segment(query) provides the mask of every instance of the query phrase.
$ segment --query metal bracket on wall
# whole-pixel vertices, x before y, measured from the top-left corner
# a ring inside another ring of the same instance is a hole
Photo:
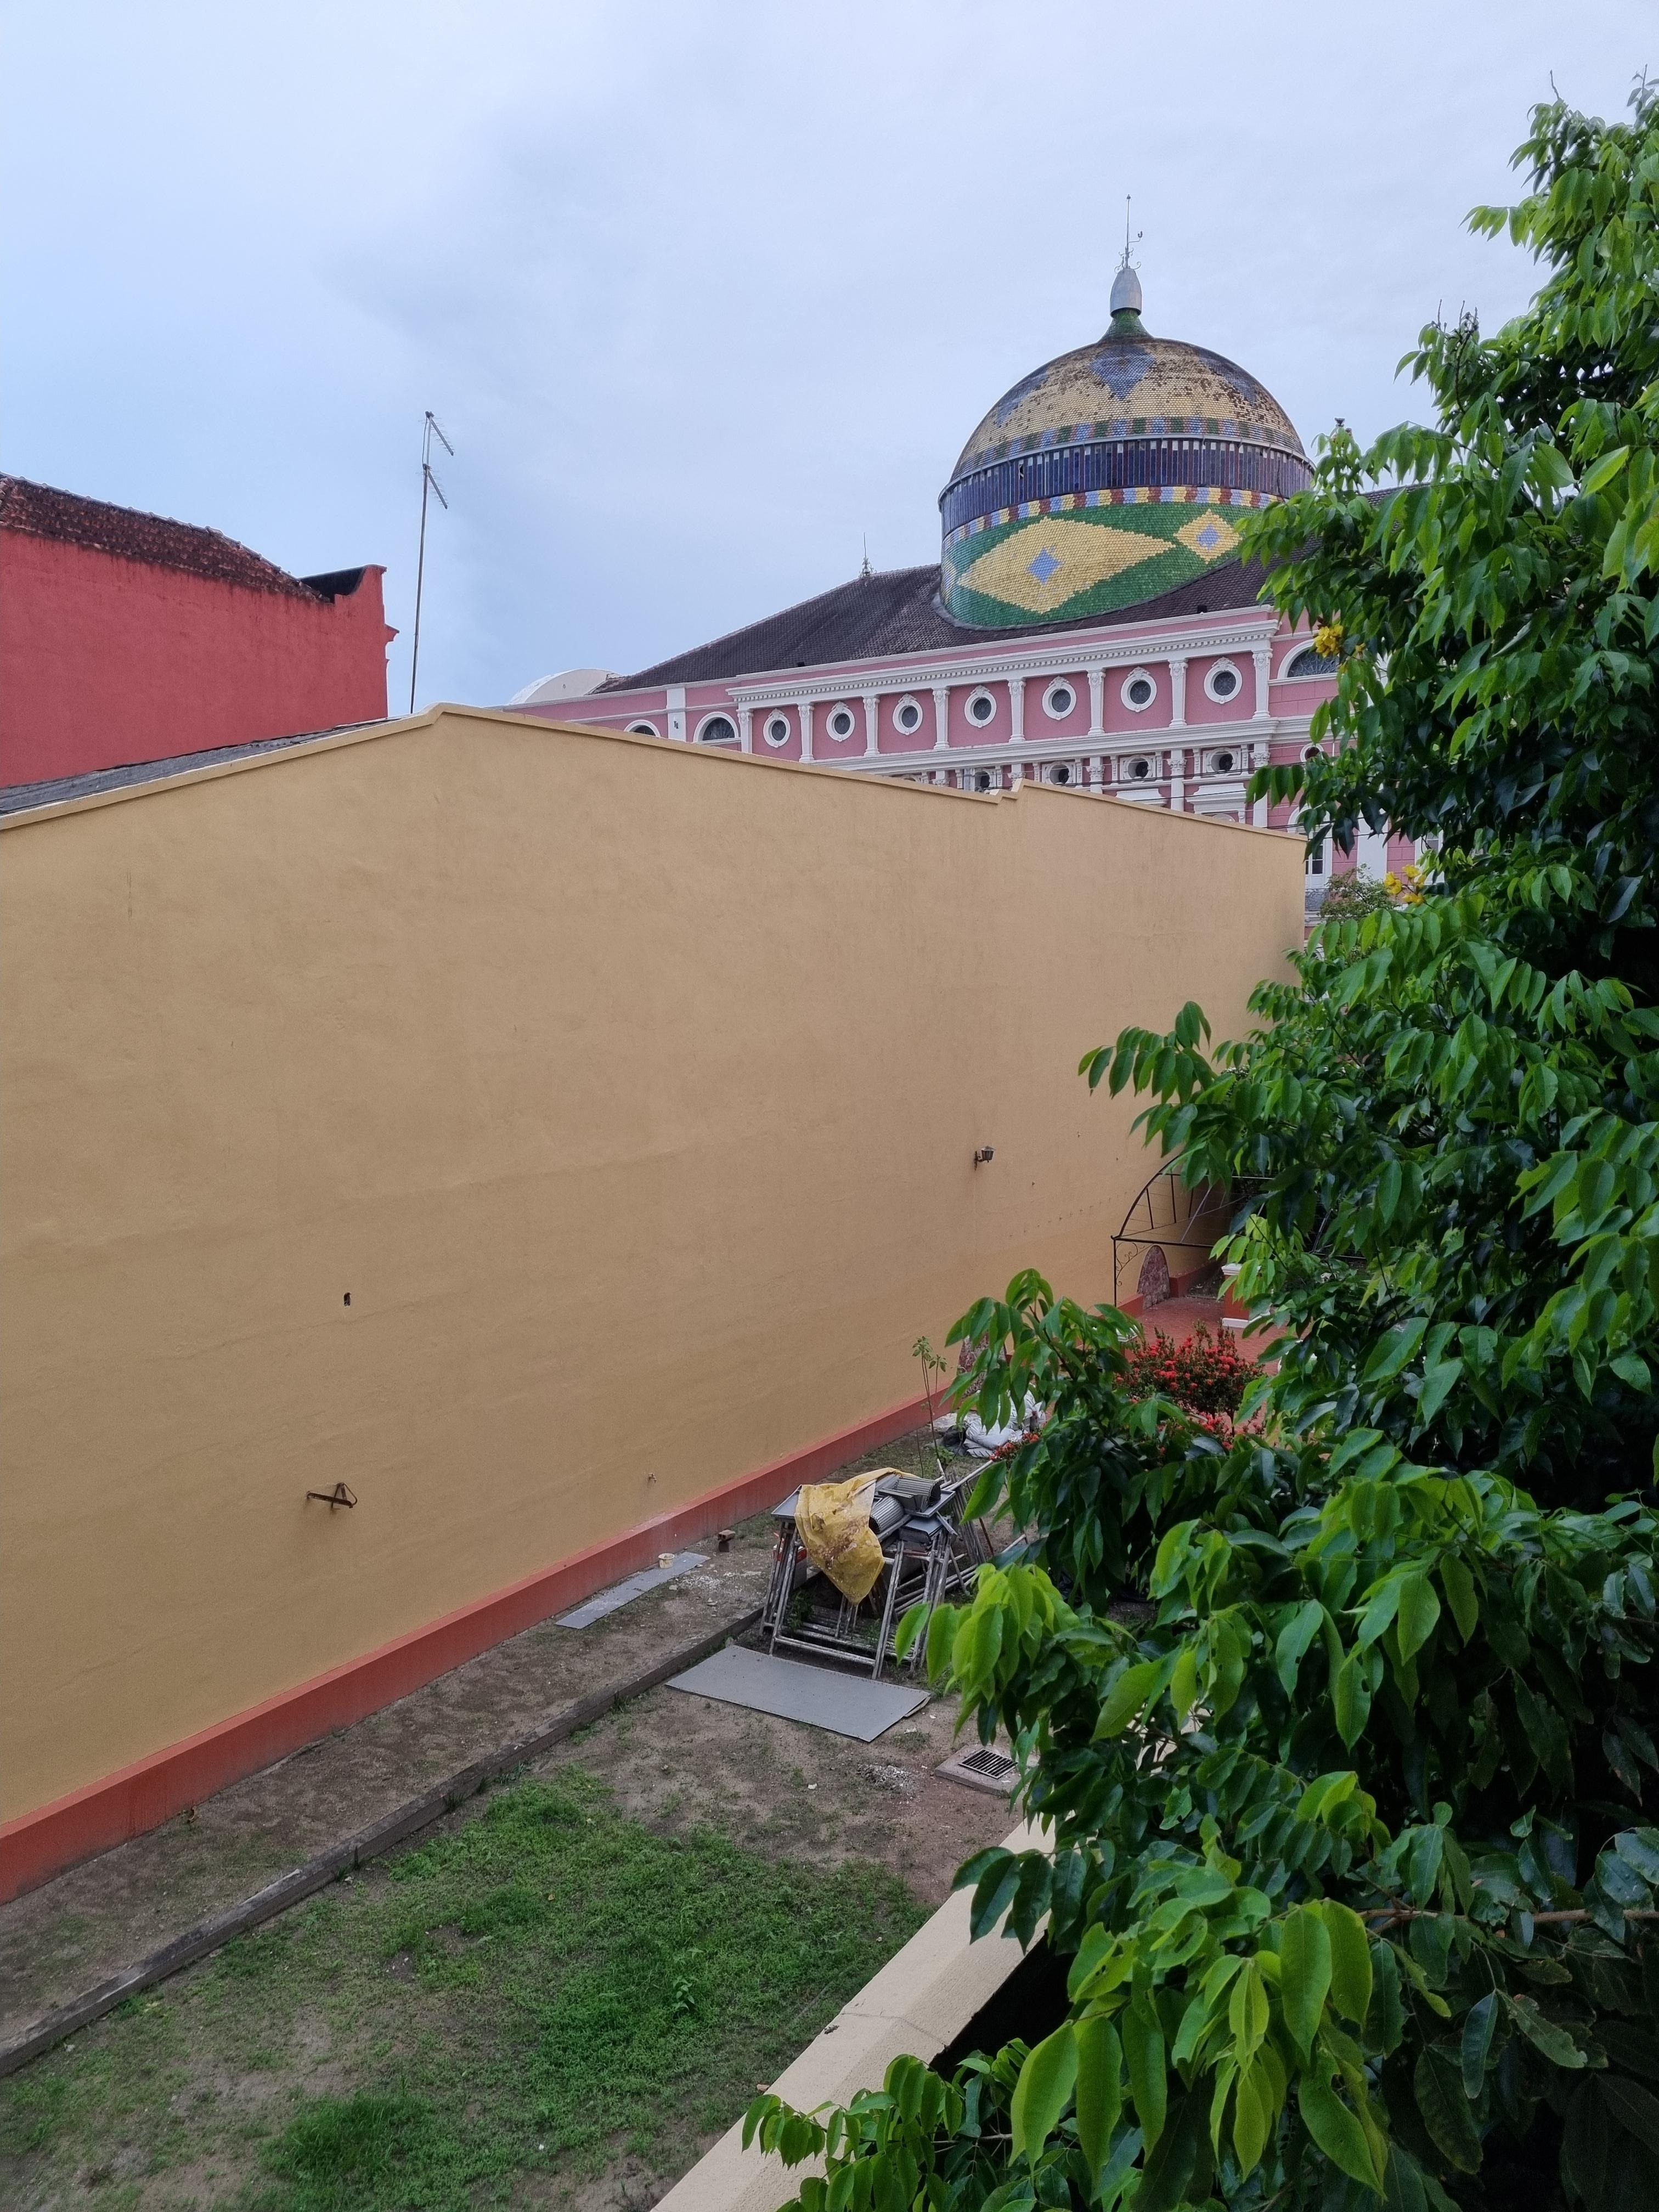
[[[331,1492],[308,1491],[306,1494],[307,1501],[313,1500],[329,1504],[331,1511],[337,1507],[355,1508],[358,1499],[343,1480],[337,1482]]]

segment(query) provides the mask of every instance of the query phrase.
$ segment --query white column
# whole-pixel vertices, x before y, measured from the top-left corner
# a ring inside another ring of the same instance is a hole
[[[1021,676],[1012,676],[1008,680],[1011,714],[1011,742],[1022,742],[1024,738],[1024,699],[1026,679]]]
[[[876,694],[864,694],[862,699],[866,726],[866,738],[865,752],[866,757],[874,758],[878,753],[879,702]]]
[[[752,752],[752,708],[746,704],[738,706],[738,713],[740,744],[740,750],[745,753]]]
[[[1176,749],[1170,753],[1170,811],[1185,811],[1184,782],[1185,749]],[[1184,663],[1182,663],[1182,674],[1184,682]]]
[[[801,732],[801,761],[805,762],[813,760],[813,703],[810,698],[802,698],[796,702]]]
[[[1255,684],[1255,720],[1268,719],[1271,647],[1259,647],[1253,650]]]
[[[1251,819],[1254,826],[1263,829],[1269,827],[1268,816],[1269,802],[1265,795],[1257,799],[1253,804]],[[1250,748],[1251,766],[1253,770],[1267,765],[1270,757],[1270,747],[1264,742],[1253,744]]]
[[[669,686],[666,690],[668,732],[671,738],[684,742],[687,737],[686,708],[686,690],[684,686]]]
[[[1171,695],[1170,727],[1176,728],[1186,727],[1186,682],[1188,662],[1185,657],[1171,657],[1169,662]]]
[[[934,744],[935,750],[945,750],[948,748],[949,738],[948,706],[949,702],[949,687],[945,685],[935,685],[931,688],[934,704],[936,732]]]
[[[1087,678],[1089,688],[1091,720],[1088,735],[1092,738],[1103,738],[1103,672],[1097,667],[1088,670]]]

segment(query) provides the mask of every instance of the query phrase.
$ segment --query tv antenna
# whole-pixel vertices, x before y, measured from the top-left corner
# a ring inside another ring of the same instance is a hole
[[[416,590],[412,647],[409,714],[414,714],[415,709],[423,580],[424,552],[429,494],[434,494],[447,513],[447,502],[432,466],[430,457],[434,436],[453,459],[455,453],[431,410],[427,410],[424,417],[422,470],[422,482]]]
[[[1139,232],[1131,233],[1131,217],[1132,195],[1126,194],[1125,241],[1121,267],[1126,268],[1130,267],[1133,249],[1145,234]]]

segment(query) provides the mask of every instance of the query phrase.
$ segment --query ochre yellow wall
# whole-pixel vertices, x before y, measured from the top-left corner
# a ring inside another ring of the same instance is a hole
[[[1110,1237],[1153,1163],[1128,1130],[1133,1104],[1089,1095],[1073,1071],[1084,1049],[1197,997],[1224,1035],[1302,930],[1300,842],[1041,787],[984,799],[449,709],[233,769],[8,823],[1,845],[0,1453],[0,1812],[20,1814],[661,1511],[914,1395],[911,1345],[1027,1263],[1090,1300],[1110,1294]],[[343,1477],[362,1501],[349,1514],[303,1503]]]

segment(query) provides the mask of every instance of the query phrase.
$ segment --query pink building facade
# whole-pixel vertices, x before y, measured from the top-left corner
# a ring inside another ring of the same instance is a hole
[[[519,710],[655,737],[986,793],[1027,780],[1299,834],[1291,808],[1247,795],[1255,769],[1302,755],[1315,708],[1333,690],[1331,666],[1261,598],[1261,573],[1238,556],[1237,513],[1297,489],[1309,472],[1297,434],[1261,385],[1220,356],[1144,331],[1139,282],[1126,264],[1113,290],[1113,323],[1103,339],[1041,369],[1000,402],[974,434],[943,494],[940,565],[864,574],[815,599],[633,675],[551,678],[519,696]],[[1358,867],[1377,879],[1413,857],[1407,841],[1366,833],[1352,854],[1310,848],[1309,906],[1316,909],[1332,874]]]

